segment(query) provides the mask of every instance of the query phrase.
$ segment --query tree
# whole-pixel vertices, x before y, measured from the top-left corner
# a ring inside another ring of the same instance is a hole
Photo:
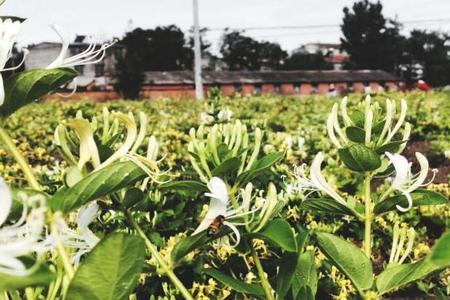
[[[286,59],[283,66],[283,69],[288,70],[327,70],[333,68],[332,64],[325,60],[325,56],[320,52],[313,54],[306,53],[300,52],[295,52]]]
[[[382,13],[382,5],[380,2],[372,3],[367,0],[354,3],[351,11],[347,6],[343,10],[344,14],[343,23],[341,26],[343,36],[341,39],[342,48],[350,54],[350,60],[346,67],[352,69],[382,69],[388,71],[393,71],[401,54],[402,50],[400,46],[404,38],[399,33],[401,26],[398,22],[385,18]]]
[[[436,86],[446,85],[450,83],[450,57],[448,56],[450,37],[444,34],[437,32],[430,32],[419,30],[413,30],[410,35],[405,44],[404,64],[402,66],[407,74],[411,74],[409,79],[415,79],[422,78],[430,84]],[[418,68],[416,67],[420,65],[420,70],[424,73],[414,74],[414,70]]]
[[[220,51],[223,61],[227,66],[229,70],[250,70],[273,69],[279,69],[287,55],[287,54],[278,44],[269,42],[259,42],[250,37],[244,35],[240,32],[236,31],[232,31],[224,35],[221,46]]]
[[[189,45],[182,30],[178,27],[174,25],[158,27],[154,29],[145,30],[145,41],[143,44],[143,52],[145,70],[159,71],[180,70],[192,69],[194,56],[192,48]]]
[[[117,62],[116,65],[116,70],[114,75],[116,82],[114,86],[115,90],[121,93],[125,99],[138,99],[144,78],[144,66],[143,61],[144,55],[142,45],[145,34],[144,30],[139,28],[131,32],[128,32],[118,45],[120,45],[116,53]]]

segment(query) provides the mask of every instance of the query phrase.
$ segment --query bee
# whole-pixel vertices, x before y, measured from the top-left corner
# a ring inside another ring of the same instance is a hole
[[[207,236],[212,236],[218,233],[223,225],[225,218],[223,215],[218,215],[218,216],[214,218],[214,219],[209,226],[207,230]]]

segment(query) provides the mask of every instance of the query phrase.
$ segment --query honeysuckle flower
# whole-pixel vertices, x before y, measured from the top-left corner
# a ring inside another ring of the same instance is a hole
[[[58,68],[69,67],[67,68],[83,65],[95,64],[99,62],[104,58],[106,54],[106,50],[115,44],[115,40],[111,43],[105,43],[98,47],[95,42],[91,41],[86,49],[80,53],[70,57],[68,57],[69,51],[70,40],[65,32],[57,25],[54,24],[50,26],[56,33],[60,37],[62,45],[60,53],[56,59],[46,67],[49,69]]]
[[[227,109],[222,109],[218,114],[217,116],[219,120],[226,121],[230,121],[232,117],[233,113],[231,110]]]
[[[204,218],[196,229],[192,235],[194,235],[206,230],[215,219],[215,218],[219,216],[223,216],[225,220],[222,225],[229,227],[233,232],[235,236],[235,242],[234,246],[238,245],[240,241],[240,234],[237,228],[238,225],[246,225],[243,223],[236,223],[229,220],[233,218],[242,216],[251,212],[242,212],[242,208],[238,210],[233,209],[229,207],[229,196],[226,184],[223,180],[217,177],[212,177],[207,185],[210,192],[204,194],[211,198],[207,213]]]
[[[400,228],[399,223],[395,223],[393,230],[393,241],[391,249],[390,257],[389,262],[390,263],[402,264],[411,252],[412,252],[414,243],[415,235],[415,231],[413,227],[408,230],[404,227]],[[407,246],[403,249],[405,245],[405,241]],[[400,256],[402,253],[403,252],[403,256]]]
[[[14,20],[10,18],[0,18],[0,72],[12,70],[19,68],[25,60],[25,58],[28,53],[28,49],[23,49],[24,56],[22,60],[17,66],[9,68],[5,68],[6,64],[11,57],[13,47],[16,40],[16,37],[21,27],[22,20]],[[3,105],[5,97],[5,93],[4,89],[3,78],[0,73],[0,105]]]
[[[73,119],[66,124],[75,131],[78,136],[80,142],[79,149],[79,155],[78,168],[82,169],[87,162],[92,161],[93,166],[96,168],[100,166],[100,159],[98,149],[94,139],[94,131],[89,121],[81,117]]]
[[[19,276],[25,276],[32,270],[27,268],[23,262],[19,258],[25,255],[36,252],[42,252],[45,248],[43,243],[41,234],[44,228],[45,208],[41,207],[34,208],[27,214],[27,206],[34,203],[23,203],[24,209],[22,216],[15,224],[4,226],[10,211],[12,204],[12,195],[10,189],[0,177],[0,199],[2,203],[0,207],[0,273],[4,273]]]
[[[77,230],[70,229],[64,219],[60,218],[56,219],[59,238],[64,246],[75,250],[75,252],[72,256],[72,263],[79,264],[81,257],[85,254],[91,251],[100,240],[89,228],[89,225],[94,221],[98,214],[99,209],[97,204],[94,201],[80,208],[77,217]]]
[[[336,192],[326,180],[321,170],[321,166],[324,159],[324,154],[320,151],[315,157],[311,165],[310,172],[310,179],[306,175],[306,166],[304,165],[295,168],[295,172],[296,182],[292,185],[288,185],[288,192],[298,192],[302,193],[306,191],[314,192],[315,191],[319,191],[324,193],[328,195],[341,204],[346,205],[346,201]]]
[[[408,202],[408,206],[405,208],[398,205],[395,207],[400,211],[405,212],[409,210],[413,205],[413,201],[411,193],[417,189],[428,184],[434,180],[434,175],[430,182],[424,184],[428,174],[429,169],[429,165],[428,161],[424,155],[418,152],[414,153],[420,166],[420,172],[414,175],[411,170],[411,165],[405,157],[397,153],[393,154],[388,152],[385,153],[393,165],[395,169],[395,176],[392,181],[391,186],[391,190],[396,190],[402,193],[406,198]],[[437,171],[433,170],[433,174]]]

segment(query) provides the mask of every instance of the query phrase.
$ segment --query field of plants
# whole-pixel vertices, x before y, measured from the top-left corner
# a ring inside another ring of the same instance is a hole
[[[163,99],[159,100],[94,103],[87,100],[65,102],[49,101],[27,105],[5,119],[4,127],[16,148],[31,167],[26,171],[5,143],[0,150],[0,174],[12,191],[12,207],[0,231],[1,238],[19,223],[31,224],[31,213],[45,207],[45,216],[30,254],[25,252],[8,261],[8,250],[0,249],[0,299],[356,299],[422,299],[433,296],[446,300],[450,294],[450,209],[449,205],[450,141],[450,92],[410,92],[372,95],[371,99],[359,94],[349,95],[348,100],[320,96],[303,98],[269,96],[224,98],[214,94],[204,101]]]

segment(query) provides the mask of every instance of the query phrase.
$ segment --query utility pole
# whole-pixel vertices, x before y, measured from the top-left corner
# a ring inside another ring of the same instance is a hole
[[[199,0],[193,0],[193,5],[194,27],[194,60],[195,82],[195,93],[197,99],[202,99],[204,98],[202,78],[201,53],[200,35],[199,24],[198,1]]]

